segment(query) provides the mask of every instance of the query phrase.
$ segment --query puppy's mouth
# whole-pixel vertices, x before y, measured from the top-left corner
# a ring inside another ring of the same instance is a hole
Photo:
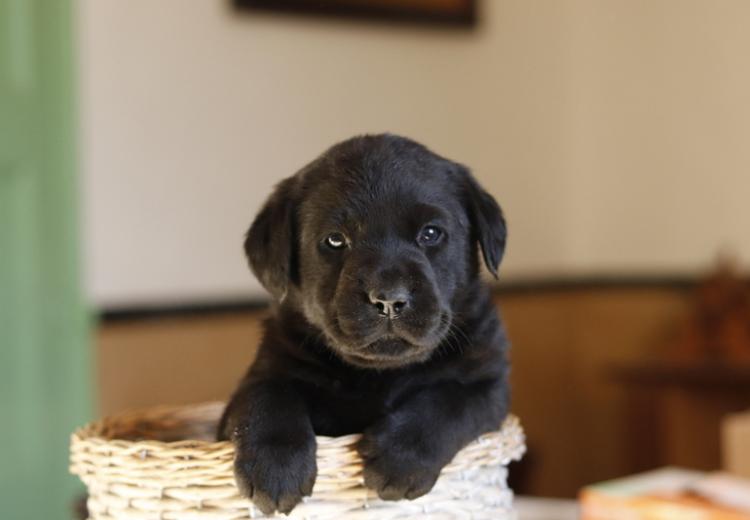
[[[352,365],[360,367],[381,369],[401,367],[426,361],[430,356],[447,332],[449,320],[448,315],[442,315],[435,329],[424,338],[419,339],[411,337],[403,332],[398,332],[389,324],[385,330],[380,329],[364,336],[353,336],[343,331],[337,318],[333,319],[327,334],[335,350],[343,360]]]

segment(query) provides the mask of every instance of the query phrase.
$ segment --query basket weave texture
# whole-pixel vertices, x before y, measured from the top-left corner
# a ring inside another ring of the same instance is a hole
[[[82,479],[89,489],[88,507],[90,519],[107,520],[240,519],[265,517],[249,500],[239,496],[233,474],[234,447],[231,442],[212,442],[223,402],[180,407],[162,407],[118,415],[91,423],[75,432],[71,440],[71,471]],[[486,434],[464,448],[444,470],[431,492],[413,501],[385,502],[363,485],[362,462],[355,448],[359,435],[317,438],[318,475],[312,495],[297,506],[288,517],[312,520],[336,519],[371,520],[406,518],[439,519],[471,518],[500,520],[511,517],[512,493],[506,482],[508,463],[521,457],[525,449],[523,431],[517,418],[509,416],[499,431]]]

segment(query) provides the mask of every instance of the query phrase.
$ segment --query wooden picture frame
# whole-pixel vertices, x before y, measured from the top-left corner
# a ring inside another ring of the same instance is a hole
[[[477,20],[477,0],[232,0],[235,7],[242,10],[257,10],[287,13],[295,13],[344,18],[353,18],[391,22],[419,23],[463,27],[473,27]]]

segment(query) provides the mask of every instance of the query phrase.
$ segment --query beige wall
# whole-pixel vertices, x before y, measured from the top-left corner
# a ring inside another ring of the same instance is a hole
[[[470,166],[505,207],[512,232],[504,276],[513,277],[590,272],[690,272],[704,266],[723,245],[750,259],[750,206],[746,203],[750,190],[750,2],[743,0],[570,0],[566,1],[484,0],[481,27],[473,33],[252,14],[237,17],[223,0],[79,0],[80,72],[88,288],[94,302],[105,305],[248,296],[261,293],[246,271],[239,247],[243,230],[275,182],[289,174],[333,142],[359,132],[391,131],[409,135]]]
[[[644,0],[590,1],[569,2],[565,42],[567,90],[566,141],[568,186],[575,188],[568,199],[567,240],[572,267],[599,267],[647,270],[692,269],[709,260],[720,247],[737,252],[746,263],[750,258],[750,117],[750,2],[739,0]]]

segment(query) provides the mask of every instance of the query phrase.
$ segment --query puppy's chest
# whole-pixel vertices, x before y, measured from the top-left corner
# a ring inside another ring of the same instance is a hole
[[[307,384],[303,390],[316,434],[335,436],[361,432],[389,411],[396,392],[397,382],[389,380],[372,380],[365,378],[356,379],[338,378],[327,378],[314,384]]]

